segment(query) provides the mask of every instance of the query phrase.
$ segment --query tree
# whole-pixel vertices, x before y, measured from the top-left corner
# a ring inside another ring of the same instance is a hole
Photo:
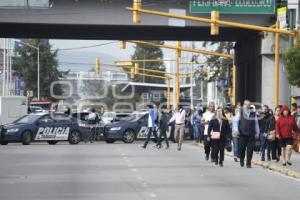
[[[36,39],[28,39],[23,42],[39,47],[40,55],[40,97],[48,99],[54,99],[50,93],[51,83],[58,80],[69,72],[63,72],[58,70],[57,50],[52,51],[52,47],[49,43],[44,40]],[[34,91],[35,97],[37,94],[37,67],[38,69],[37,57],[38,57],[36,49],[26,45],[22,45],[16,49],[18,55],[15,59],[13,63],[13,70],[15,71],[15,75],[20,77],[25,83],[25,91],[31,90]],[[56,85],[54,88],[55,95],[61,95],[63,92],[61,85]]]
[[[294,47],[289,49],[284,55],[284,59],[286,66],[288,77],[290,84],[295,86],[300,87],[300,78],[299,80],[300,72],[300,45],[298,44]]]
[[[137,44],[135,48],[135,51],[132,57],[133,60],[158,59],[163,59],[163,53],[161,49],[161,48],[156,47],[152,47],[139,44]],[[141,68],[152,69],[156,70],[165,71],[165,67],[164,62],[160,61],[162,62],[149,62],[141,63],[140,66]],[[149,77],[137,76],[134,80],[138,82],[142,82],[144,80],[145,82],[158,83],[164,83],[164,79],[153,78]],[[162,41],[151,41],[151,42],[159,44],[164,44],[164,42]],[[163,75],[160,73],[152,73],[150,74],[159,75]],[[144,73],[148,73],[141,70],[140,71],[140,72]]]
[[[218,81],[218,90],[222,90],[224,92],[224,96],[228,96],[227,94],[228,88],[232,86],[232,82],[231,77],[232,77],[231,73],[232,65],[232,59],[227,58],[223,58],[216,56],[207,56],[207,65],[210,71],[214,73],[207,79],[210,83],[210,81]],[[208,45],[214,46],[216,52],[221,53],[231,54],[234,48],[235,43],[233,42],[229,42],[225,41],[223,42],[204,42],[203,45],[205,47]]]

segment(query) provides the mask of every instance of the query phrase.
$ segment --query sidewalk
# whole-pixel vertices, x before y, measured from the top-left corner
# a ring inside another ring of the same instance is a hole
[[[252,163],[252,164],[263,167],[263,168],[271,170],[294,178],[300,179],[300,153],[294,152],[293,150],[292,159],[292,166],[283,166],[281,161],[278,162],[274,161],[269,161],[271,162],[265,161],[266,162],[260,161],[260,154],[256,152],[254,152]],[[226,156],[231,157],[233,162],[233,153],[231,152],[225,152]],[[193,144],[201,148],[203,148],[203,144],[197,143],[198,144]]]
[[[271,170],[274,171],[290,176],[295,178],[299,178],[300,180],[300,153],[293,151],[292,158],[292,166],[286,165],[288,166],[282,166],[283,162],[281,161],[278,162],[274,161],[266,161],[262,162],[261,160],[260,153],[256,153],[255,151],[253,158],[253,164],[258,165]]]

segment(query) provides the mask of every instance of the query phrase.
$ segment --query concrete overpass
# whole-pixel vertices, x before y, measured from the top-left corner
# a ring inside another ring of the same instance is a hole
[[[170,21],[166,18],[143,15],[143,19],[142,24],[137,25],[132,23],[132,17],[131,13],[125,10],[125,6],[132,6],[132,0],[49,0],[43,0],[45,6],[39,7],[31,7],[31,5],[3,7],[0,2],[0,37],[33,38],[79,39],[102,39],[117,40],[121,39],[160,40],[206,41],[236,41],[236,62],[238,70],[237,81],[237,101],[241,101],[246,98],[255,101],[265,101],[262,97],[262,71],[261,36],[258,32],[233,28],[221,27],[219,36],[210,36],[210,27],[206,24],[202,24],[191,22],[185,22],[185,26],[170,26]],[[183,0],[143,0],[144,8],[168,12],[172,9],[179,9],[189,15],[205,17],[209,17],[209,14],[193,14],[189,13],[189,1]],[[266,14],[246,15],[248,14],[239,15],[225,14],[220,17],[225,20],[268,26],[274,22],[275,16]],[[266,96],[272,99],[272,94]]]

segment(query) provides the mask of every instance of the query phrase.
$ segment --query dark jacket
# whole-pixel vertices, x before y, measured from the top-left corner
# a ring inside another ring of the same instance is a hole
[[[254,112],[250,112],[249,119],[246,116],[243,109],[242,110],[240,115],[239,126],[239,131],[240,135],[249,136],[254,136],[256,133],[256,123],[254,119],[256,118],[256,113]]]
[[[214,118],[209,122],[208,131],[208,137],[211,137],[211,132],[220,132],[221,136],[220,140],[226,140],[231,138],[231,134],[230,127],[229,123],[227,119],[222,119],[222,123],[221,130],[220,129],[220,124],[218,119]]]
[[[260,126],[260,132],[263,133],[267,133],[268,131],[268,121],[270,117],[270,116],[269,114],[265,114],[262,119],[261,119],[259,124]]]
[[[165,113],[161,113],[161,115],[159,121],[159,128],[163,130],[166,130],[168,128],[169,116]]]
[[[269,131],[274,131],[276,127],[276,121],[275,117],[271,115],[270,117],[269,115],[269,117],[266,124],[266,133],[271,132]]]

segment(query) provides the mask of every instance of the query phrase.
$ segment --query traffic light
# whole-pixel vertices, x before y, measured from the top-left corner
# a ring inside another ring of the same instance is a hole
[[[135,69],[133,68],[131,68],[131,79],[134,79],[135,77]]]
[[[126,41],[125,40],[121,40],[120,43],[120,48],[122,49],[126,49]]]
[[[219,27],[217,23],[215,22],[218,20],[219,20],[220,15],[219,11],[212,11],[211,14],[211,21],[212,19],[211,28],[211,35],[219,35]]]
[[[140,69],[139,63],[135,63],[134,68],[134,73],[136,76],[139,72],[139,68]]]
[[[140,23],[141,21],[141,13],[138,11],[137,10],[142,8],[142,0],[134,0],[133,3],[133,9],[134,7],[135,11],[133,11],[133,23]]]
[[[99,58],[96,58],[96,63],[95,70],[96,74],[99,74],[100,72],[101,63]]]

